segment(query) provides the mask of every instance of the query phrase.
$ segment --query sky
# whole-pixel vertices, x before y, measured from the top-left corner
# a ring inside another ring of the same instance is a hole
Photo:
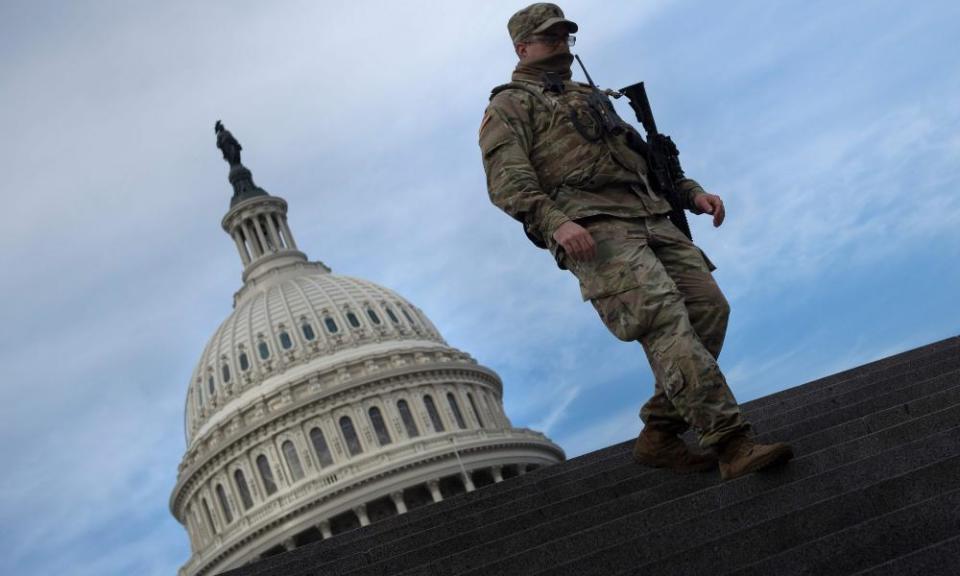
[[[289,223],[300,248],[338,273],[365,278],[393,289],[423,309],[451,345],[468,352],[503,378],[505,407],[514,424],[543,431],[573,456],[633,437],[641,427],[636,413],[653,386],[640,346],[615,340],[580,296],[576,280],[526,240],[519,225],[489,203],[476,140],[489,89],[508,80],[515,60],[504,24],[521,5],[513,2],[195,2],[3,0],[0,6],[0,177],[3,211],[0,258],[0,458],[0,574],[171,575],[190,556],[186,533],[168,512],[168,500],[184,448],[183,409],[188,380],[208,338],[229,313],[242,268],[235,246],[219,225],[232,193],[214,136],[213,123],[220,118],[244,146],[243,159],[260,187],[289,201]],[[614,88],[645,80],[659,128],[677,141],[686,173],[725,200],[727,220],[716,230],[706,216],[691,219],[694,238],[713,261],[733,313],[720,365],[741,402],[960,333],[957,297],[960,280],[960,130],[960,4],[950,1],[565,1],[565,14],[580,25],[576,48],[599,85]]]

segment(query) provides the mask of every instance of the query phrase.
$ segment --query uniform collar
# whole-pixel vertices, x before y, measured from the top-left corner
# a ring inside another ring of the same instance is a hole
[[[544,58],[526,63],[518,63],[512,75],[512,81],[522,81],[538,83],[543,83],[545,72],[554,72],[562,81],[568,81],[572,78],[571,66],[573,59],[572,54],[566,53],[559,53]]]

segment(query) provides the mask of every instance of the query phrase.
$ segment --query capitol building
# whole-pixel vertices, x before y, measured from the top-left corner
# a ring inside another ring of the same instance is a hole
[[[477,363],[469,354],[448,345],[434,324],[415,305],[389,289],[366,280],[338,275],[321,262],[310,262],[295,241],[287,220],[287,202],[255,185],[249,170],[240,162],[240,145],[218,122],[218,144],[231,166],[229,176],[234,193],[221,225],[233,241],[243,266],[243,284],[234,296],[234,309],[211,336],[189,381],[185,409],[186,448],[170,500],[170,511],[188,532],[192,555],[179,572],[180,576],[211,575],[347,531],[563,460],[563,450],[539,432],[512,426],[502,406],[502,382],[494,371]]]

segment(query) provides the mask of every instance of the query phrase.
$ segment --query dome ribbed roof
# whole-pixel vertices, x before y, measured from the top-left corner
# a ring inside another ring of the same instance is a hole
[[[229,406],[236,408],[236,399],[268,378],[282,373],[296,366],[325,356],[340,355],[348,349],[376,348],[378,352],[389,348],[392,342],[400,346],[416,341],[446,345],[436,328],[417,307],[391,290],[362,279],[332,274],[321,263],[305,263],[277,272],[253,285],[247,283],[238,295],[236,308],[221,324],[209,341],[193,373],[188,392],[185,414],[185,428],[188,446],[204,425]]]

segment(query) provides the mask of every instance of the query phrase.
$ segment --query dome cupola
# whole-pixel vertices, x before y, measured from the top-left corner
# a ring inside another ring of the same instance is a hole
[[[230,166],[229,179],[234,191],[230,204],[230,209],[224,217],[221,224],[223,228],[234,240],[244,267],[242,280],[254,279],[270,270],[297,262],[307,262],[306,255],[298,250],[286,219],[287,205],[284,199],[272,196],[254,183],[251,171],[241,163],[240,153],[243,147],[218,120],[215,126],[217,144]]]

